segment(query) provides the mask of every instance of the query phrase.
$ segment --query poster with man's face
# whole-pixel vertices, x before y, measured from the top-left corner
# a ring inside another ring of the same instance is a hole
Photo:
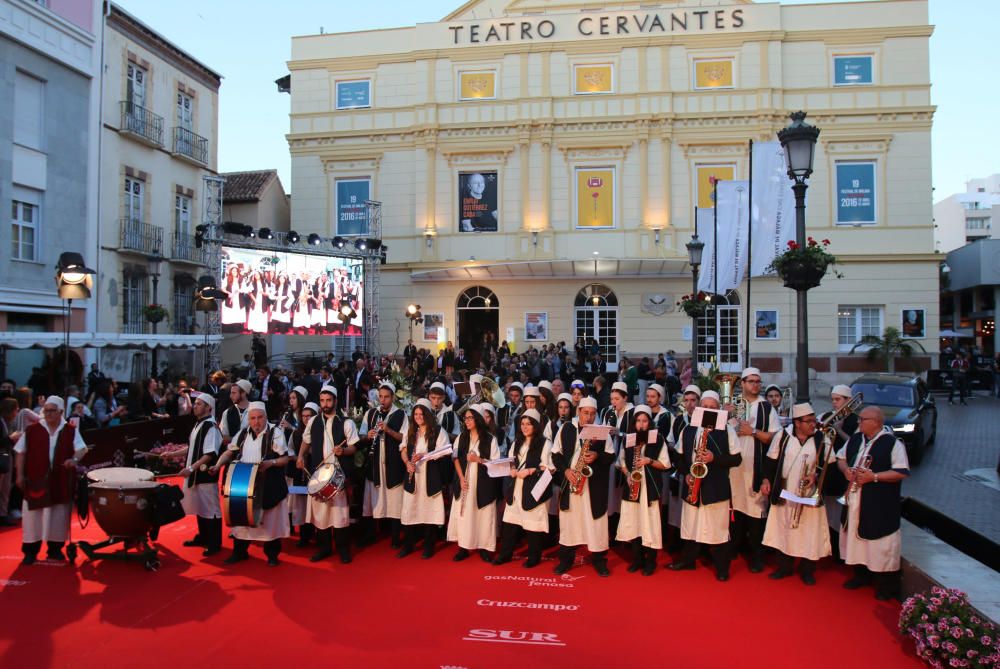
[[[491,172],[478,172],[458,173],[458,190],[459,194],[458,211],[458,228],[460,232],[496,232],[498,228],[498,174],[495,170]]]
[[[902,309],[902,335],[906,338],[925,338],[925,309]]]

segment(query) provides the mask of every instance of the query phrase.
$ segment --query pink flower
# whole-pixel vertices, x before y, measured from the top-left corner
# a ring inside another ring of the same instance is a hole
[[[980,642],[985,646],[990,646],[993,642],[992,638],[988,635],[984,635],[980,638]]]

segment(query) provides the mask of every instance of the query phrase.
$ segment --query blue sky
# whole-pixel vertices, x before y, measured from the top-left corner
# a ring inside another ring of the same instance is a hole
[[[290,178],[290,161],[285,138],[288,128],[289,96],[277,93],[274,80],[287,73],[291,36],[411,25],[438,20],[462,4],[463,0],[368,0],[360,3],[341,0],[284,0],[281,4],[254,0],[116,0],[122,7],[224,77],[220,98],[220,170],[225,171],[277,168],[287,190],[295,190]],[[1000,95],[993,76],[988,75],[996,28],[1000,23],[1000,3],[995,0],[930,0],[930,22],[936,27],[931,42],[932,101],[938,108],[932,133],[934,201],[964,189],[965,180],[1000,172],[1000,133],[995,130],[994,117],[1000,106]],[[819,0],[786,0],[783,4],[811,4]]]

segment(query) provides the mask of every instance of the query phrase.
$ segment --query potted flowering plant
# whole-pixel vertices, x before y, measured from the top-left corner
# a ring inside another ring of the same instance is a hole
[[[914,594],[903,603],[899,621],[900,632],[911,637],[915,641],[917,654],[932,667],[964,667],[977,668],[996,667],[1000,661],[1000,645],[997,638],[997,631],[993,624],[979,615],[970,604],[966,594],[958,590],[933,587],[930,592]]]
[[[697,294],[689,294],[682,296],[680,300],[675,304],[691,318],[697,318],[703,316],[706,312],[710,304],[710,298],[708,294],[700,290]]]
[[[806,245],[801,246],[793,240],[788,241],[788,249],[775,257],[768,269],[774,271],[783,279],[785,287],[797,290],[807,290],[819,285],[829,266],[837,263],[837,258],[827,250],[831,242],[827,238],[818,243],[813,237],[808,237]],[[843,276],[835,272],[838,277]]]
[[[168,312],[164,305],[153,303],[144,307],[143,312],[147,320],[151,323],[158,323],[168,318]]]

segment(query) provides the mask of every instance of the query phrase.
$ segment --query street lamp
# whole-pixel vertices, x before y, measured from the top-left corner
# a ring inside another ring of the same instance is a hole
[[[69,345],[70,335],[71,304],[73,299],[87,299],[91,298],[92,276],[97,272],[87,267],[81,254],[74,252],[64,252],[59,255],[56,276],[56,283],[59,298],[66,301],[66,309],[64,319],[64,391],[65,400],[68,407],[68,395],[65,390],[70,384]]]
[[[689,262],[692,268],[692,300],[696,299],[698,292],[698,278],[699,270],[705,245],[695,232],[690,241],[685,245],[688,252]],[[692,321],[692,378],[698,377],[698,368],[697,364],[698,356],[698,329],[697,316],[693,316]]]
[[[806,246],[805,217],[805,198],[807,186],[806,179],[812,174],[816,142],[820,133],[819,129],[806,123],[806,112],[798,111],[790,115],[791,123],[777,133],[780,142],[785,151],[789,177],[793,182],[792,189],[795,197],[796,217],[796,241],[800,250]],[[803,403],[809,400],[808,358],[807,305],[807,288],[800,284],[796,289],[797,296],[796,403]]]
[[[159,246],[153,248],[153,254],[149,260],[149,271],[152,281],[152,304],[158,305],[158,284],[163,257],[161,256]],[[158,351],[155,336],[152,342],[152,378],[158,378]],[[156,336],[158,327],[158,320],[151,320],[152,328],[152,334]]]
[[[218,300],[226,298],[228,293],[217,288],[215,277],[208,275],[204,275],[198,278],[198,290],[195,295],[194,310],[204,313],[203,329],[205,338],[204,351],[204,377],[207,384],[210,364],[208,347],[209,343],[209,314],[218,311]]]

